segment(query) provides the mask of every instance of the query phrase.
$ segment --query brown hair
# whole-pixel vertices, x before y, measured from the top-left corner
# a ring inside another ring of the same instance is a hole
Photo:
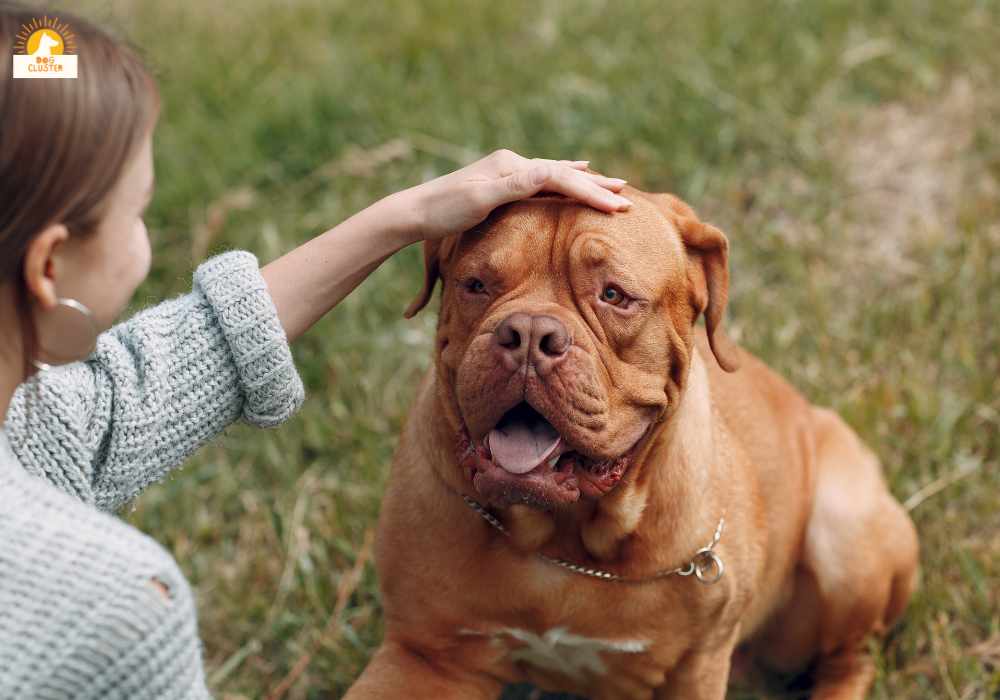
[[[157,120],[160,102],[156,83],[136,51],[122,40],[75,16],[48,8],[32,8],[0,0],[0,165],[0,285],[13,282],[20,321],[27,370],[37,343],[23,271],[25,254],[32,239],[53,223],[63,223],[72,235],[86,236],[94,231],[103,218],[107,201],[126,164]],[[47,17],[65,24],[73,34],[78,64],[78,79],[12,79],[12,60],[17,36],[22,26]]]

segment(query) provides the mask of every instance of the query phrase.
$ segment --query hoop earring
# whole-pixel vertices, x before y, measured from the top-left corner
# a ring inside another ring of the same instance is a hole
[[[36,358],[32,359],[33,366],[40,371],[50,370],[54,367],[83,359],[91,354],[95,349],[99,331],[92,312],[88,307],[78,300],[71,298],[58,298],[56,308],[51,312],[65,314],[69,311],[68,322],[59,330],[60,340],[59,344],[70,349],[65,355],[55,355],[58,359],[51,362],[46,362]],[[50,355],[45,359],[53,359]]]

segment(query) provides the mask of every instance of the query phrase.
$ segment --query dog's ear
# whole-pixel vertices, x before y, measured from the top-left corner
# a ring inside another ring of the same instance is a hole
[[[431,299],[437,280],[442,277],[442,261],[447,260],[456,245],[459,235],[452,235],[443,239],[427,240],[423,241],[424,271],[424,279],[423,286],[420,292],[407,308],[404,313],[404,318],[410,319],[419,312]]]
[[[690,262],[688,272],[695,307],[699,313],[704,313],[707,336],[713,353],[719,365],[728,373],[738,369],[735,348],[722,329],[721,325],[728,300],[729,279],[728,262],[728,239],[718,228],[699,220],[691,211],[689,215],[676,215],[674,221],[685,245]]]
[[[728,241],[725,235],[717,228],[700,220],[689,205],[674,195],[642,193],[660,209],[675,226],[684,244],[689,262],[687,272],[692,293],[692,302],[698,314],[704,313],[707,336],[713,353],[720,367],[729,372],[738,370],[737,353],[735,347],[725,334],[721,326],[728,299],[729,278],[728,265]]]

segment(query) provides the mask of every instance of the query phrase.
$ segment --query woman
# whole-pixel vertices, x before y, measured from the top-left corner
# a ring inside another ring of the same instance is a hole
[[[156,85],[133,51],[81,19],[59,14],[75,33],[80,77],[75,80],[11,80],[10,43],[22,26],[45,14],[0,3],[0,53],[7,61],[0,90],[0,414],[7,420],[0,434],[0,698],[207,698],[192,593],[171,556],[147,536],[110,515],[238,418],[261,427],[278,425],[294,413],[304,397],[288,346],[393,253],[416,241],[472,228],[497,206],[544,190],[557,191],[607,212],[628,208],[629,202],[616,194],[625,182],[582,171],[587,163],[524,158],[501,150],[461,170],[387,197],[261,269],[250,252],[230,252],[211,259],[196,269],[192,293],[161,303],[110,329],[149,269],[150,248],[142,213],[153,192],[152,135],[159,107]]]

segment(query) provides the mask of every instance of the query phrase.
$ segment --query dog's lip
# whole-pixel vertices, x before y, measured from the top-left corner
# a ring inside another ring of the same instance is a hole
[[[619,454],[615,455],[601,455],[576,444],[561,433],[557,445],[547,454],[547,458],[569,454],[577,456],[588,466],[595,467],[612,463],[623,458],[631,458],[632,454],[655,423],[651,420],[631,445]],[[510,412],[525,404],[547,422],[558,432],[553,422],[542,408],[535,404],[530,397],[526,396],[505,410],[492,428],[484,433],[478,440],[478,444],[490,454],[489,437],[491,431],[497,427]],[[468,439],[470,435],[469,428],[462,417],[460,431]],[[541,466],[545,460],[539,460],[536,466]],[[530,473],[529,470],[522,473]]]
[[[561,455],[566,454],[572,457],[572,453],[567,450],[562,450],[557,454],[543,460],[527,471],[519,474],[506,469],[495,460],[490,453],[489,448],[485,448],[485,462],[487,467],[510,478],[511,482],[528,481],[535,479],[545,479],[552,476],[556,483],[560,485],[570,476],[576,476],[569,459],[563,460]]]
[[[537,506],[547,509],[563,504],[569,504],[579,500],[581,493],[580,478],[572,462],[565,460],[557,465],[558,458],[546,460],[523,474],[516,474],[505,469],[489,457],[485,449],[481,448],[486,454],[480,452],[468,471],[469,479],[477,492],[493,505],[503,507],[519,503]]]
[[[521,474],[505,469],[495,461],[489,447],[488,435],[473,443],[464,421],[458,433],[459,445],[459,460],[474,488],[493,505],[501,507],[522,502],[546,508],[578,501],[581,495],[597,498],[609,493],[615,487],[632,465],[636,451],[654,423],[648,425],[628,449],[614,457],[591,457],[577,450],[561,436],[554,448],[546,453],[546,457]]]

